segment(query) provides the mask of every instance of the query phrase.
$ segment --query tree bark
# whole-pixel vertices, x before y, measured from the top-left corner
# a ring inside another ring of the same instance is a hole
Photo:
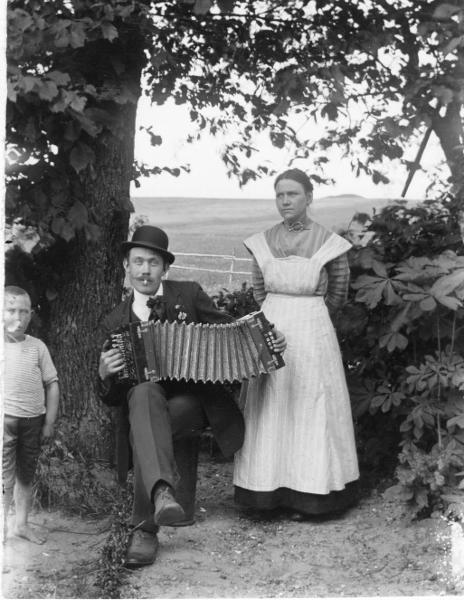
[[[445,155],[451,174],[454,183],[459,185],[462,181],[464,170],[464,155],[463,144],[464,140],[461,114],[462,104],[456,101],[449,104],[443,117],[437,115],[432,122],[433,129],[439,140]]]
[[[61,393],[60,417],[64,431],[75,439],[69,440],[72,448],[77,448],[83,456],[108,459],[111,455],[111,435],[109,411],[96,397],[96,384],[98,359],[102,344],[97,334],[100,321],[121,299],[124,276],[122,265],[121,242],[127,239],[129,221],[130,187],[133,171],[136,104],[129,102],[121,104],[106,102],[104,109],[109,112],[117,125],[111,132],[107,129],[95,138],[85,140],[95,153],[95,161],[83,178],[70,173],[71,190],[78,190],[77,197],[86,206],[91,222],[101,227],[98,240],[89,240],[82,229],[70,243],[60,242],[55,249],[53,262],[61,277],[57,298],[51,304],[47,329],[50,349],[59,374]],[[137,38],[126,36],[126,43],[112,44],[111,52],[106,52],[109,62],[116,57],[125,64],[126,77],[130,77],[131,91],[140,97],[140,80],[144,60],[142,43],[137,49]],[[92,68],[92,58],[87,50],[76,57],[80,69],[84,61]],[[101,77],[102,61],[102,48],[97,46],[92,52],[98,52],[99,69],[95,71],[95,77]],[[112,69],[108,63],[108,73]]]
[[[464,185],[464,131],[461,113],[463,105],[462,100],[457,93],[459,90],[458,85],[456,85],[454,100],[447,105],[445,114],[442,118],[437,114],[432,120],[432,126],[439,140],[445,155],[450,170],[455,192],[462,196]],[[457,58],[454,69],[454,79],[456,83],[464,79],[464,49],[459,48]],[[450,87],[454,87],[452,83]]]

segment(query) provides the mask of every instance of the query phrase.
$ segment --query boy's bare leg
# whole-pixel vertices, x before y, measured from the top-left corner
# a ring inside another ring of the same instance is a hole
[[[6,543],[8,531],[8,516],[10,508],[12,503],[13,495],[13,490],[8,489],[3,491],[3,538],[2,540],[4,545]]]
[[[46,539],[34,532],[32,528],[28,525],[27,521],[32,501],[32,483],[26,484],[16,480],[15,493],[16,521],[14,532],[15,535],[19,537],[24,538],[34,543],[41,544],[45,543]]]

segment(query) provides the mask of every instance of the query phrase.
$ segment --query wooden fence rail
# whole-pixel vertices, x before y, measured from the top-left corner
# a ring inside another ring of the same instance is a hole
[[[194,253],[188,253],[176,252],[176,257],[199,257],[201,263],[201,259],[218,259],[230,261],[230,267],[227,269],[213,268],[204,267],[193,265],[181,265],[175,264],[171,265],[170,269],[174,269],[188,271],[195,271],[215,273],[219,273],[228,275],[228,280],[229,286],[232,282],[234,275],[245,275],[250,276],[252,271],[235,270],[235,262],[242,262],[251,263],[251,258],[242,258],[231,255],[208,254]]]

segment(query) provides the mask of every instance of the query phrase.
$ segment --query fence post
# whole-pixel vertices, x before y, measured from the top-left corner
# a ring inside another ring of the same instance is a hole
[[[233,287],[232,286],[232,284],[234,269],[235,257],[232,257],[231,262],[231,264],[229,274],[229,288]]]

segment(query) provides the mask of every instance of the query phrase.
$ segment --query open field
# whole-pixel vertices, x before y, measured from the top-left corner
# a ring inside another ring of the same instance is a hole
[[[254,233],[270,227],[278,221],[279,217],[272,199],[227,199],[205,198],[152,198],[141,197],[132,199],[137,217],[146,216],[151,223],[161,226],[167,231],[170,239],[170,248],[175,253],[192,253],[230,255],[239,258],[247,258],[247,253],[242,243],[245,238]],[[353,195],[315,199],[311,207],[311,214],[314,219],[334,231],[346,228],[356,212],[364,212],[371,213],[374,208],[378,209],[389,203],[388,199],[369,199]],[[244,281],[249,281],[249,275],[237,274],[232,277],[227,274],[183,270],[172,267],[169,276],[174,279],[196,279],[209,291],[215,291],[224,286],[232,289]],[[231,259],[184,257],[176,258],[175,266],[199,267],[229,271],[232,263]],[[234,271],[248,271],[248,262],[237,259],[232,267]]]

